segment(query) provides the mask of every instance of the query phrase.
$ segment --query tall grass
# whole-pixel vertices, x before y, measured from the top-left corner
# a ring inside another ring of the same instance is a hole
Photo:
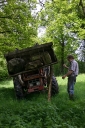
[[[17,101],[15,97],[14,89],[13,88],[13,84],[12,80],[8,80],[0,82],[0,128],[85,128],[85,74],[80,74],[77,78],[77,82],[75,86],[75,101],[70,101],[68,97],[67,90],[67,78],[64,80],[62,80],[61,76],[59,77],[57,77],[57,79],[59,86],[59,94],[56,95],[52,97],[50,102],[47,101],[47,93],[35,93],[28,95],[26,99],[25,100]]]

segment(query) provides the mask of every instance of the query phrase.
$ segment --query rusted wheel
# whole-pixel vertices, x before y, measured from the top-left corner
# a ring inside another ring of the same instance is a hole
[[[54,95],[60,92],[59,91],[58,83],[55,77],[53,75],[52,78],[52,86],[51,91],[51,95]]]

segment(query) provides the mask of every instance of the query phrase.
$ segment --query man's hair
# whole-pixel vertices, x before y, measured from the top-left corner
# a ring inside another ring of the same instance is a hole
[[[74,59],[74,56],[73,55],[69,55],[68,54],[67,59]]]

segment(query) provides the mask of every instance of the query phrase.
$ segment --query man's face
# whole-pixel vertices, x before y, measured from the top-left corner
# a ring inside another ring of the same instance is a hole
[[[70,62],[74,59],[69,58],[66,59]]]
[[[71,62],[71,59],[69,58],[66,59],[70,62]]]

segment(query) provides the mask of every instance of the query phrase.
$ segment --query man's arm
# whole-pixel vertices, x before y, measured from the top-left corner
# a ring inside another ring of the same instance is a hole
[[[21,77],[21,75],[18,75],[19,81],[20,82],[23,87],[24,85],[24,83]]]
[[[70,69],[66,74],[62,76],[62,80],[63,79],[66,77],[67,77],[73,73],[72,69],[71,71]]]
[[[63,68],[64,67],[68,69],[69,67],[66,66],[66,64],[63,64]]]

